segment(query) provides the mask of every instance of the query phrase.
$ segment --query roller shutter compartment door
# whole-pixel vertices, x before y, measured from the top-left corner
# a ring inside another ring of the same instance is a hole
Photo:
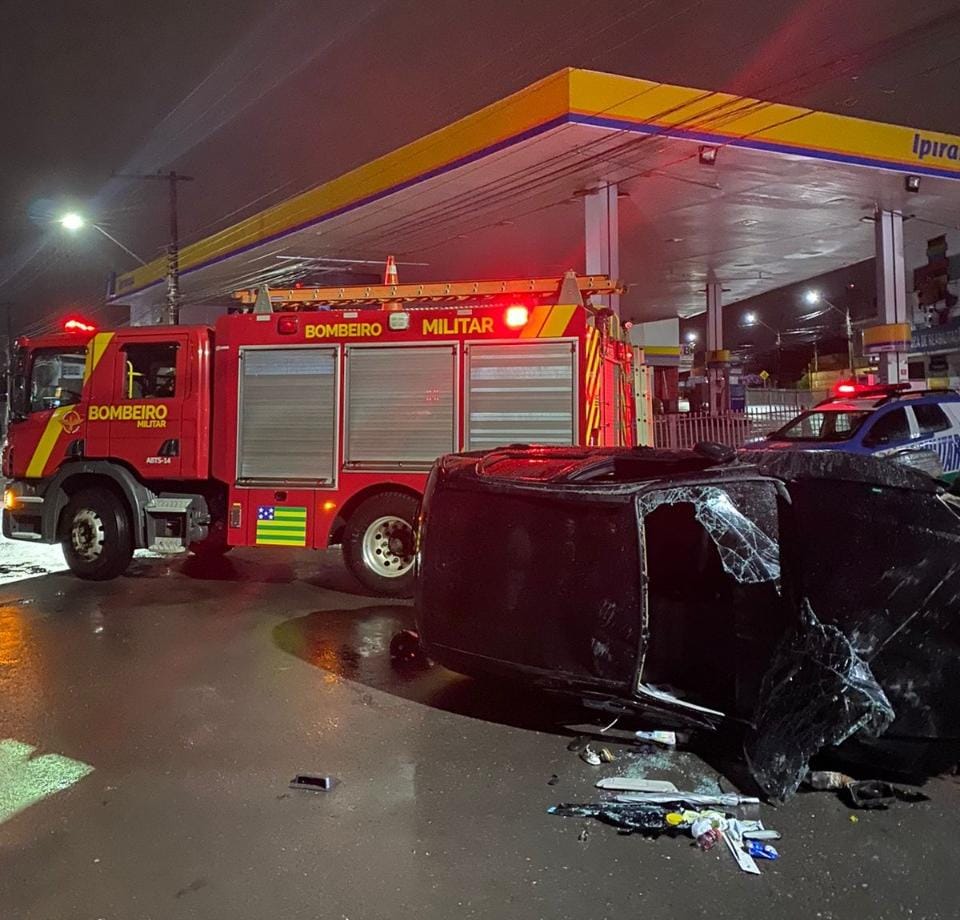
[[[433,346],[349,346],[346,355],[345,464],[354,467],[393,467],[426,468],[440,456],[456,449],[455,426],[455,374],[456,348],[449,344]]]
[[[295,481],[329,483],[334,482],[336,417],[336,349],[331,347],[241,349],[238,450],[238,479],[242,481]]]
[[[571,342],[517,343],[496,345],[470,344],[467,349],[468,364],[466,446],[469,450],[488,449],[513,443],[560,445],[573,444],[576,436],[575,413],[575,348]]]

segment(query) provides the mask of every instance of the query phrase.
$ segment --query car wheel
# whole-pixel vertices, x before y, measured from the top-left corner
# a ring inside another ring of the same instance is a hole
[[[408,597],[412,595],[414,583],[414,527],[419,504],[417,498],[402,492],[385,492],[373,496],[361,503],[347,522],[343,542],[344,557],[352,573],[366,587],[378,594],[397,597]]]
[[[90,580],[108,580],[123,574],[130,564],[134,548],[129,511],[122,499],[105,489],[89,489],[79,493],[68,502],[62,518],[62,547],[68,567],[78,577]]]

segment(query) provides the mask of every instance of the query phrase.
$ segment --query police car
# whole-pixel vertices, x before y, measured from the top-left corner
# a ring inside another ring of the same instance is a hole
[[[806,411],[758,443],[749,445],[751,449],[775,449],[836,450],[906,460],[936,453],[942,470],[934,471],[950,481],[960,475],[960,392],[949,390],[909,390],[907,385],[868,387],[850,383],[839,385],[835,395]]]

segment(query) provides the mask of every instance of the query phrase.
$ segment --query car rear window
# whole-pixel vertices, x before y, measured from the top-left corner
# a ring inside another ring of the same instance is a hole
[[[912,406],[921,435],[930,435],[947,429],[951,426],[948,418],[940,406],[931,403]]]
[[[900,440],[908,439],[911,434],[909,424],[905,410],[901,408],[887,413],[876,420],[863,440],[864,446],[874,447]]]

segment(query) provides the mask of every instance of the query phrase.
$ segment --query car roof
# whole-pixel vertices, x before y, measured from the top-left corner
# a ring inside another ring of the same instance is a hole
[[[834,397],[814,406],[812,411],[868,411],[888,405],[906,404],[915,405],[950,403],[960,403],[960,393],[953,390],[916,390],[890,394],[874,394],[858,398],[850,398]]]

